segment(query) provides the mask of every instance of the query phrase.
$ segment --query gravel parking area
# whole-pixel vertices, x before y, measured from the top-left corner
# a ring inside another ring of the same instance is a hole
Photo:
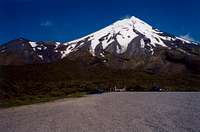
[[[163,93],[143,92],[124,92],[118,93],[107,93],[96,95],[91,95],[81,98],[67,99],[63,99],[51,102],[5,109],[0,109],[0,132],[200,132],[200,93],[173,93],[169,92]]]

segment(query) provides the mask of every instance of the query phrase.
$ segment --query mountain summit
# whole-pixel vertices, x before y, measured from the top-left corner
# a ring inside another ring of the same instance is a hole
[[[77,60],[92,64],[101,63],[113,68],[128,69],[135,69],[140,68],[156,70],[166,71],[163,69],[167,69],[171,66],[179,66],[178,70],[183,69],[191,68],[193,70],[197,68],[199,72],[200,56],[200,45],[197,43],[166,33],[154,28],[150,25],[139,19],[133,16],[132,17],[117,21],[114,23],[96,32],[90,34],[86,36],[73,41],[63,43],[57,42],[45,42],[41,41],[39,42],[35,42],[22,38],[11,41],[6,44],[0,46],[0,65],[16,65],[48,63],[56,62],[61,60],[65,58],[72,60]]]
[[[133,17],[121,20],[118,21],[100,30],[82,38],[66,43],[64,44],[69,46],[68,47],[63,53],[63,57],[70,53],[77,50],[81,47],[85,45],[85,44],[90,45],[89,48],[91,54],[95,55],[99,55],[99,54],[103,55],[103,51],[109,51],[109,48],[114,53],[118,54],[122,54],[126,52],[129,48],[134,47],[140,48],[152,54],[153,56],[154,52],[154,49],[159,46],[168,48],[173,47],[178,47],[178,44],[192,44],[197,45],[197,43],[191,42],[182,38],[176,37],[172,35],[159,31],[143,21],[133,16]],[[101,52],[97,51],[101,50]],[[134,51],[135,49],[131,50]]]
[[[150,47],[154,47],[157,45],[155,44],[162,46],[167,47],[163,40],[172,40],[172,36],[162,36],[160,31],[156,29],[153,29],[153,27],[139,19],[135,17],[131,17],[126,19],[120,20],[107,27],[89,35],[80,39],[69,42],[69,44],[74,43],[78,43],[78,42],[86,40],[91,42],[91,46],[90,49],[94,56],[95,54],[95,48],[100,44],[103,50],[104,50],[111,44],[115,42],[116,44],[116,53],[120,54],[125,53],[129,45],[134,39],[137,40],[140,36],[140,42],[141,48],[144,48],[146,45]],[[143,41],[148,40],[149,40],[148,44]]]

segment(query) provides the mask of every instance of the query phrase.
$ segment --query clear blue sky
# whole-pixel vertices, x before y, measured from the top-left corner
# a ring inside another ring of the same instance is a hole
[[[114,22],[119,19],[125,18],[127,16],[136,16],[157,28],[164,31],[174,34],[178,36],[183,35],[186,37],[190,37],[198,41],[200,40],[200,1],[196,0],[165,0],[167,1],[159,0],[97,0],[99,1],[91,0],[0,0],[0,44],[4,43],[15,38],[22,37],[33,40],[44,40],[67,41],[75,39],[88,34],[104,27]]]

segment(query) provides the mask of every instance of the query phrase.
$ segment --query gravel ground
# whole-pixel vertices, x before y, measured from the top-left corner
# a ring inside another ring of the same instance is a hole
[[[70,99],[64,99],[52,102],[12,108],[6,109],[0,109],[0,132],[200,132],[200,93],[132,93],[123,92],[121,93],[106,93],[99,95],[90,95],[82,98]]]

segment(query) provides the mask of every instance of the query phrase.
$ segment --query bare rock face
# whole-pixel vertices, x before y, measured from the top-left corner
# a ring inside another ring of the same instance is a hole
[[[87,63],[91,65],[100,64],[116,69],[141,69],[147,72],[154,73],[166,73],[173,72],[171,73],[190,71],[200,73],[200,46],[198,43],[189,41],[161,31],[152,27],[148,24],[141,20],[135,17],[131,17],[126,19],[120,20],[98,31],[86,36],[76,40],[69,42],[64,43],[56,42],[35,42],[22,38],[11,41],[5,44],[0,46],[0,65],[17,65],[34,64],[51,63],[60,61],[64,58],[75,61],[79,61],[83,63]]]

